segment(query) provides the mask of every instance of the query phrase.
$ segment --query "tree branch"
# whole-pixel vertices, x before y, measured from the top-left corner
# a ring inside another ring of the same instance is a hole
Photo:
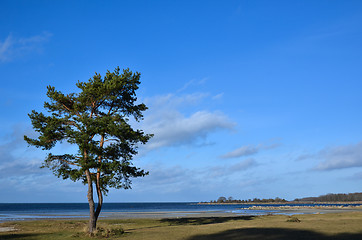
[[[106,139],[108,140],[104,140],[103,142],[114,141],[118,141],[120,139]]]
[[[56,159],[63,162],[67,163],[67,164],[79,167],[81,167],[81,166],[77,164],[66,160],[58,156],[52,156],[52,159]]]

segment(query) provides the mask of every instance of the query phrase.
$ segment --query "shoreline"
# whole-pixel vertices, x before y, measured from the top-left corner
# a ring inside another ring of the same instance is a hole
[[[299,205],[297,204],[304,205],[362,205],[362,201],[344,202],[303,202],[295,201],[291,201],[289,202],[247,202],[241,203],[233,202],[229,203],[205,202],[199,202],[196,204],[201,205]]]
[[[105,220],[114,220],[121,219],[119,220],[132,219],[168,219],[197,218],[220,217],[231,217],[254,216],[281,215],[291,216],[293,215],[316,214],[343,213],[362,212],[362,207],[350,208],[346,207],[342,208],[319,208],[313,207],[307,208],[295,207],[297,208],[289,207],[288,208],[282,207],[265,207],[258,206],[250,208],[240,209],[234,211],[178,211],[170,212],[166,211],[146,212],[101,212],[100,219]],[[11,219],[0,222],[0,223],[9,222],[27,221],[48,220],[88,220],[89,216],[87,215],[64,215],[43,214],[39,215],[27,215],[26,218],[18,219]]]
[[[191,211],[169,212],[124,212],[120,213],[116,212],[112,213],[106,213],[105,212],[106,216],[101,216],[101,219],[131,219],[140,218],[151,219],[174,218],[187,218],[192,217],[192,218],[215,217],[227,217],[250,216],[277,215],[290,215],[313,214],[343,213],[350,212],[362,212],[362,207],[356,207],[348,208],[350,207],[338,208],[299,208],[301,207],[296,208],[290,207],[291,208],[277,207],[259,207],[253,208],[239,209],[236,211],[224,212],[226,211]],[[246,213],[242,210],[249,210],[250,212]],[[259,212],[264,211],[266,212]]]
[[[188,210],[170,211],[166,210],[152,211],[115,211],[102,211],[100,215],[100,219],[154,219],[177,218],[193,218],[216,217],[228,217],[251,216],[274,215],[287,215],[287,216],[303,214],[321,214],[332,213],[355,212],[362,212],[362,207],[361,202],[357,203],[353,203],[340,205],[328,203],[329,204],[307,205],[297,204],[293,205],[289,204],[237,204],[240,206],[236,206],[229,209],[199,210]],[[35,213],[17,212],[4,214],[0,214],[0,222],[27,221],[45,220],[70,219],[74,220],[78,219],[82,220],[90,218],[88,212],[84,211],[68,211],[59,213],[49,212]],[[230,203],[223,203],[227,205]]]

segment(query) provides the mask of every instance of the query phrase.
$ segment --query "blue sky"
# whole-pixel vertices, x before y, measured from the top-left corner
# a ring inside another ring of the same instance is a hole
[[[1,75],[0,94],[0,192],[0,202],[86,202],[86,187],[80,184],[58,179],[47,169],[39,169],[45,153],[26,146],[22,136],[34,134],[27,114],[33,109],[40,111],[46,98],[46,86],[51,85],[66,93],[76,91],[75,83],[79,80],[86,81],[96,72],[103,74],[117,66],[141,72],[141,84],[138,94],[139,99],[149,107],[144,121],[137,126],[155,135],[134,160],[135,165],[150,171],[150,176],[133,180],[133,190],[111,190],[105,202],[162,201],[205,201],[232,196],[237,199],[282,197],[288,199],[332,193],[362,192],[362,93],[362,1],[356,1],[85,1],[18,1],[2,0],[0,4],[0,71]],[[59,146],[56,151],[69,151],[68,146]]]

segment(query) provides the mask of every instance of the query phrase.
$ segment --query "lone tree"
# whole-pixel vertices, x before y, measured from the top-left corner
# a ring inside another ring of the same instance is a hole
[[[50,150],[57,144],[65,141],[77,147],[77,151],[60,155],[48,154],[42,166],[51,169],[56,176],[75,181],[81,180],[83,184],[88,185],[88,192],[87,196],[90,210],[89,229],[90,234],[96,229],[96,225],[103,203],[103,195],[107,194],[109,188],[130,188],[132,177],[143,177],[149,173],[134,166],[131,161],[136,154],[139,144],[144,144],[153,136],[140,130],[133,129],[129,122],[130,116],[137,121],[143,120],[143,113],[147,108],[144,103],[136,104],[136,91],[140,82],[140,72],[133,73],[127,68],[121,74],[118,66],[114,72],[107,72],[103,79],[100,74],[96,74],[86,82],[79,82],[75,85],[80,89],[79,93],[72,93],[65,95],[51,86],[47,87],[47,95],[50,101],[44,103],[44,108],[48,110],[49,114],[39,113],[33,110],[29,115],[34,129],[40,134],[35,140],[24,135],[24,140],[30,145],[46,150]],[[93,193],[94,185],[98,199],[96,208]]]

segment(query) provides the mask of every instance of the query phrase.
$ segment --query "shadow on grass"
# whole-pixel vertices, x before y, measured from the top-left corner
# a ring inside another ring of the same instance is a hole
[[[10,233],[8,234],[0,235],[0,239],[3,240],[20,239],[28,239],[26,238],[36,239],[36,237],[41,235],[43,234],[22,234]]]
[[[229,230],[213,234],[196,235],[187,239],[188,240],[215,240],[225,239],[232,240],[269,240],[291,240],[289,239],[298,240],[358,240],[362,240],[362,233],[358,234],[340,234],[331,236],[311,231],[303,230],[288,229],[278,228],[246,228],[242,229],[237,229]]]
[[[210,224],[221,223],[230,221],[235,220],[251,220],[255,217],[253,216],[239,216],[235,217],[205,217],[185,218],[168,218],[160,220],[162,222],[166,222],[170,224],[171,225],[199,225]]]

